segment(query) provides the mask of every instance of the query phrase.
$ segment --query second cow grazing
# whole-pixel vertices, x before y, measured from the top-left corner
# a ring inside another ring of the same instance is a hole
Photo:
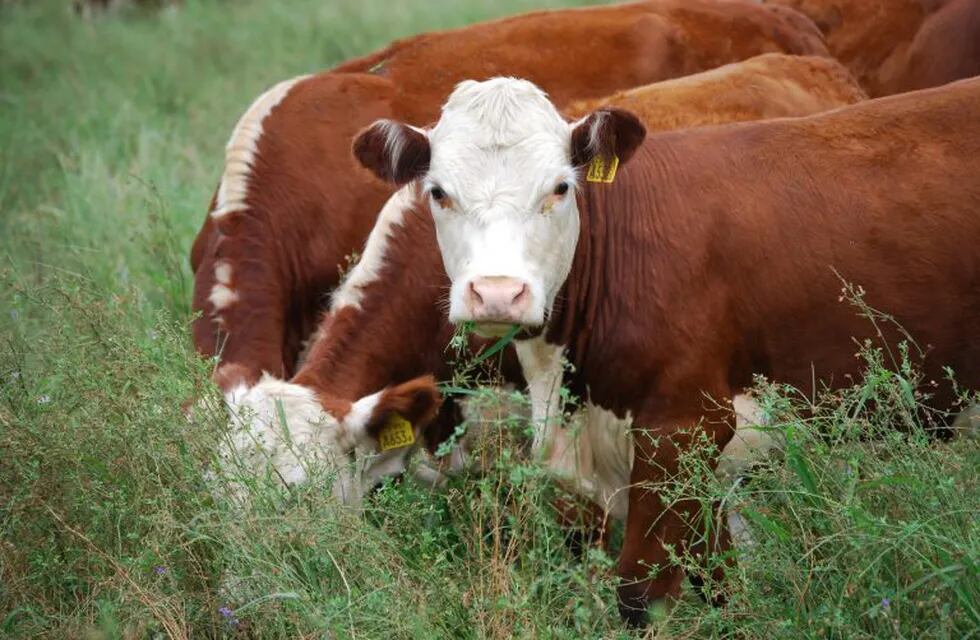
[[[842,280],[863,287],[865,304],[886,311],[926,349],[922,365],[928,380],[943,380],[946,365],[967,388],[980,388],[980,256],[973,246],[980,235],[980,79],[860,104],[817,116],[695,129],[645,138],[644,126],[629,112],[607,107],[568,123],[539,89],[523,79],[498,78],[459,84],[431,130],[384,120],[362,132],[353,145],[359,160],[378,175],[402,183],[418,181],[427,194],[451,287],[449,317],[454,322],[474,322],[490,335],[516,323],[540,333],[545,344],[566,352],[575,369],[573,388],[597,406],[634,421],[634,455],[626,531],[618,568],[620,612],[632,623],[644,623],[649,601],[678,595],[682,572],[669,563],[668,547],[684,547],[703,526],[697,501],[664,502],[655,487],[678,476],[680,455],[704,437],[722,449],[734,432],[705,397],[728,401],[761,374],[811,393],[815,383],[844,384],[861,370],[853,339],[895,343],[908,335],[890,326],[873,326],[841,296]],[[954,406],[954,387],[939,383],[930,402],[943,409]]]

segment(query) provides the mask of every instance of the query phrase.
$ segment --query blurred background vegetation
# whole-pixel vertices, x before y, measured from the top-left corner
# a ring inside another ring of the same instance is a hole
[[[628,637],[615,611],[613,559],[598,550],[574,559],[549,507],[557,490],[509,446],[517,420],[505,420],[497,445],[505,451],[489,474],[435,494],[408,481],[379,491],[364,517],[336,511],[322,481],[283,497],[277,486],[256,485],[256,506],[245,514],[214,498],[201,478],[226,425],[207,370],[190,348],[188,249],[222,170],[223,146],[238,116],[263,89],[284,78],[322,69],[406,35],[564,3],[547,0],[402,0],[188,0],[145,7],[126,2],[107,11],[76,11],[69,0],[0,2],[0,565],[0,636],[31,638],[342,637],[391,638]],[[693,484],[675,489],[739,506],[752,526],[756,544],[742,551],[727,609],[710,609],[691,594],[645,633],[653,637],[838,638],[965,638],[980,627],[980,509],[977,441],[933,442],[916,427],[896,433],[896,413],[915,423],[914,398],[903,392],[915,374],[868,351],[867,379],[835,396],[805,399],[784,388],[762,387],[773,423],[789,435],[786,461],[763,466],[735,492],[717,485],[706,469]],[[212,409],[187,422],[179,406],[190,397],[210,398]]]

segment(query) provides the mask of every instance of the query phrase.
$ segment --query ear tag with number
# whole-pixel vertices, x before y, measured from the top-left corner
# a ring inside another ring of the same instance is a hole
[[[587,182],[613,183],[619,162],[618,156],[613,155],[608,162],[601,156],[593,156],[586,178]]]
[[[409,446],[415,442],[415,434],[411,422],[400,415],[396,413],[392,413],[387,422],[380,432],[379,437],[380,450],[382,451]]]

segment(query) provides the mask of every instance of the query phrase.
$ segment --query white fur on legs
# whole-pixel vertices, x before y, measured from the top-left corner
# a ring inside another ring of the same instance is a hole
[[[560,391],[562,383],[562,359],[564,347],[548,343],[541,336],[527,340],[514,340],[516,353],[526,380],[531,404],[531,410],[534,433],[532,453],[537,460],[549,456],[547,449],[555,435],[555,430],[561,430],[562,407],[560,397]]]
[[[966,438],[975,439],[980,438],[980,404],[974,404],[969,407],[958,414],[954,421],[952,426],[954,438]]]
[[[769,427],[761,409],[750,394],[739,394],[732,399],[736,416],[736,431],[732,438],[720,454],[715,474],[719,479],[732,483],[755,462],[768,458],[773,449],[781,445],[781,438]]]

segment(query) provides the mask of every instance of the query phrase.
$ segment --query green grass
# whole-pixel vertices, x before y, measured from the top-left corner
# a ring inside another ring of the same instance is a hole
[[[557,2],[466,0],[454,3],[310,0],[210,2],[187,0],[182,7],[155,12],[123,11],[90,21],[76,18],[62,1],[0,2],[0,611],[0,636],[65,638],[166,637],[589,637],[626,637],[615,611],[613,560],[599,551],[578,562],[568,551],[549,505],[557,490],[514,452],[506,453],[483,479],[457,482],[441,495],[408,482],[382,489],[363,517],[334,509],[324,480],[287,495],[259,481],[254,507],[244,513],[213,497],[202,477],[226,428],[218,404],[187,423],[179,407],[190,396],[217,397],[207,382],[209,369],[190,349],[188,250],[221,169],[222,146],[239,114],[262,89],[283,78],[323,68],[416,31],[452,26]],[[725,609],[709,609],[690,594],[649,634],[663,637],[816,638],[960,638],[976,635],[980,616],[977,441],[936,444],[918,430],[905,370],[872,360],[862,385],[814,403],[781,388],[762,388],[776,424],[789,435],[786,460],[761,469],[727,499],[741,507],[757,537],[727,584],[732,600]],[[726,493],[692,457],[695,482],[666,490],[697,495],[707,501]],[[890,427],[913,422],[904,433]]]

